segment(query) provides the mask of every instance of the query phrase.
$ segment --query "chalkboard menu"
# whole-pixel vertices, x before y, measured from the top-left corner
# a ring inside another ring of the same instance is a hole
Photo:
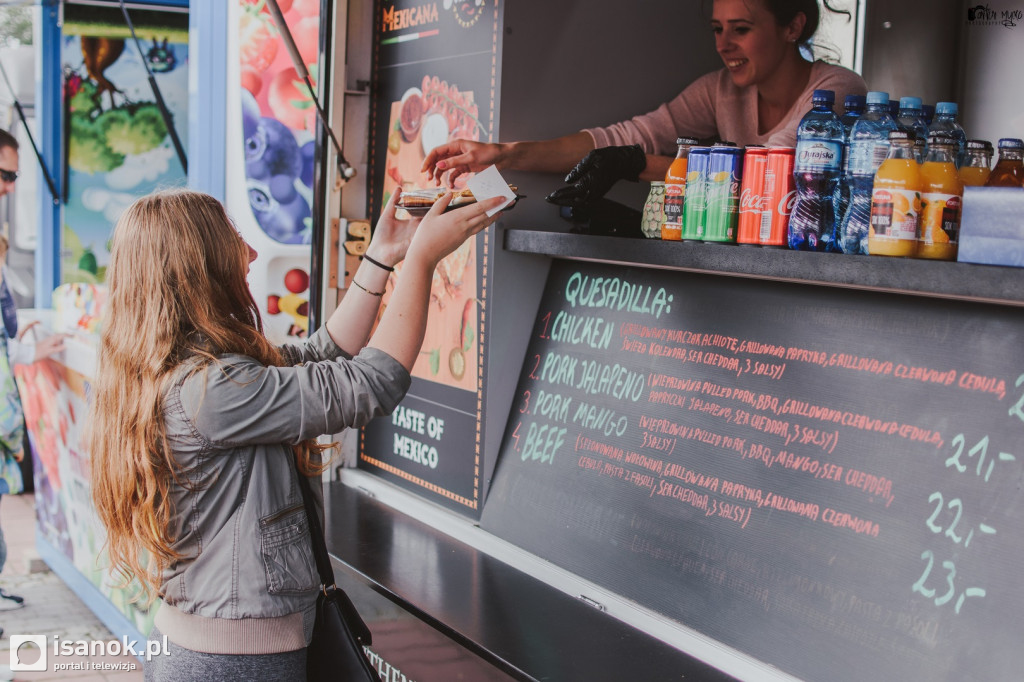
[[[1019,680],[1024,663],[1021,633],[1024,500],[1024,322],[1019,309],[706,275],[555,261],[540,306],[482,521],[483,528],[602,586],[765,663],[805,680]]]

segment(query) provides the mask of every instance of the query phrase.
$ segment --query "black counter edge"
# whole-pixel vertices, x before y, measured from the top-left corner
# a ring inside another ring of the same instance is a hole
[[[506,251],[541,255],[572,260],[596,261],[631,266],[657,268],[894,293],[1024,307],[1024,268],[923,260],[795,251],[787,249],[731,244],[668,241],[507,228],[504,232],[503,246]]]
[[[625,641],[643,650],[639,659],[656,670],[687,674],[686,679],[697,679],[709,682],[729,682],[737,679],[688,653],[609,615],[497,558],[462,542],[343,482],[337,481],[325,485],[326,509],[344,508],[349,514],[328,514],[326,525],[328,550],[336,569],[340,568],[353,578],[511,677],[529,682],[558,679],[520,659],[509,645],[509,638],[488,637],[473,629],[474,619],[486,614],[476,613],[461,624],[445,618],[443,613],[451,604],[431,603],[410,593],[409,587],[390,580],[372,565],[381,559],[363,539],[359,539],[350,524],[371,517],[384,524],[402,523],[407,530],[414,529],[425,542],[436,543],[446,564],[461,563],[461,569],[480,570],[483,565],[502,576],[494,591],[508,591],[501,598],[512,604],[523,604],[533,599],[562,610],[574,626],[570,631],[554,628],[549,632],[565,641],[555,643],[556,648],[585,667],[591,664],[593,669],[572,680],[617,679],[634,679],[637,674],[648,680],[635,656],[624,658],[622,672],[626,677],[602,677],[617,672],[608,670],[606,663],[592,664],[589,657],[572,644],[572,634],[595,632]]]

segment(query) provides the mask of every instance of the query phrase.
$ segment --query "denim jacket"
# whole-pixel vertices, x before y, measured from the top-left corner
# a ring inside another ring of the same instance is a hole
[[[160,631],[178,645],[208,653],[277,653],[302,648],[308,643],[310,615],[320,583],[312,553],[309,530],[296,477],[291,446],[303,440],[364,425],[376,416],[390,414],[409,388],[410,374],[388,354],[368,347],[351,359],[335,345],[324,328],[302,345],[281,347],[289,367],[266,367],[244,355],[226,355],[197,372],[197,361],[187,362],[177,369],[163,397],[167,437],[179,475],[168,496],[173,510],[169,533],[174,551],[181,555],[161,575],[161,605],[155,621]]]

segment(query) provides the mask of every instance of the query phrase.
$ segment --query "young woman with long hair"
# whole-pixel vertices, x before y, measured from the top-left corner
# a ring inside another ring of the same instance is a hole
[[[145,596],[161,598],[151,638],[168,639],[171,652],[146,664],[148,680],[210,679],[305,680],[305,654],[319,581],[295,470],[312,477],[322,472],[320,436],[359,426],[394,410],[409,387],[411,369],[423,340],[432,274],[439,260],[495,220],[485,212],[501,203],[497,198],[443,214],[451,195],[441,198],[422,220],[399,221],[395,216],[396,191],[385,209],[351,287],[325,325],[301,345],[274,346],[264,335],[259,313],[245,278],[256,253],[238,234],[220,202],[199,192],[176,190],[147,195],[125,210],[115,228],[107,277],[109,292],[90,410],[88,448],[92,457],[93,500],[106,530],[111,564],[125,580],[137,580]],[[371,337],[390,267],[405,260],[388,305]]]

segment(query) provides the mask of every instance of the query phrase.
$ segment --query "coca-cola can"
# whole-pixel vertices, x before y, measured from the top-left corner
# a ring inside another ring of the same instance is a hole
[[[764,192],[766,204],[762,212],[758,243],[765,246],[784,247],[787,243],[787,232],[790,215],[796,200],[796,192],[793,174],[796,151],[794,147],[768,147],[764,185]]]
[[[760,229],[762,213],[766,205],[766,197],[764,190],[768,149],[760,145],[746,146],[744,161],[743,178],[740,192],[737,243],[756,245],[760,243]]]

